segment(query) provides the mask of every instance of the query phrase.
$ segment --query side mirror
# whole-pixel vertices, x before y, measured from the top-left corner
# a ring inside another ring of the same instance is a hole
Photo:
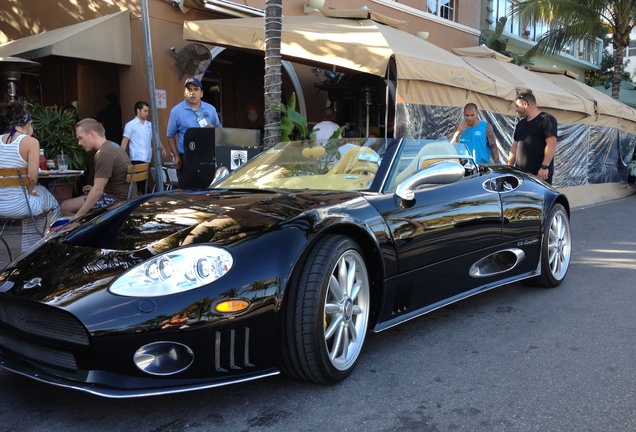
[[[465,168],[459,162],[446,160],[434,163],[419,171],[399,184],[396,189],[395,195],[404,200],[412,201],[415,197],[414,192],[418,186],[429,184],[446,184],[453,183],[461,179],[465,176]]]
[[[210,185],[211,186],[228,176],[230,172],[228,168],[224,166],[219,166],[216,170],[214,177]]]

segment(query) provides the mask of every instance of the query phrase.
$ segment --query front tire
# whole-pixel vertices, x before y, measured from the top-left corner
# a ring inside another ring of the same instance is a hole
[[[532,285],[543,287],[557,287],[565,278],[569,268],[570,259],[572,244],[569,216],[564,207],[560,204],[555,204],[551,211],[547,220],[543,236],[541,260],[541,275],[535,277],[529,280]]]
[[[285,316],[281,354],[283,368],[286,373],[296,378],[319,383],[335,383],[343,380],[353,371],[362,349],[368,326],[370,302],[370,292],[368,272],[360,247],[351,239],[338,235],[324,237],[309,254],[297,284],[291,287],[285,309]]]

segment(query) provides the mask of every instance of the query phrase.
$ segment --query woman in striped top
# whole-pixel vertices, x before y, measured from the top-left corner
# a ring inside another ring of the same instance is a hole
[[[0,117],[5,133],[0,136],[0,167],[4,168],[15,167],[26,167],[30,183],[27,192],[30,207],[33,214],[38,215],[48,212],[49,218],[47,226],[62,216],[58,202],[50,192],[42,185],[38,185],[39,153],[40,148],[39,141],[31,136],[33,132],[33,126],[31,116],[20,103],[16,102],[0,104]],[[0,217],[17,218],[23,218],[29,216],[29,210],[21,186],[0,188]],[[40,238],[31,228],[30,232],[24,229],[28,226],[23,222],[22,251],[26,250],[29,246]]]

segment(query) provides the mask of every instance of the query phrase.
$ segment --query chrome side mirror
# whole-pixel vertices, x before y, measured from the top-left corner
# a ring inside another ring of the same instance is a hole
[[[228,176],[230,172],[228,168],[224,166],[219,166],[216,170],[214,177],[210,185],[211,186]]]
[[[404,200],[412,201],[415,197],[414,192],[418,186],[429,184],[449,184],[461,180],[465,175],[465,169],[458,161],[441,161],[432,164],[409,177],[397,186],[395,195]]]

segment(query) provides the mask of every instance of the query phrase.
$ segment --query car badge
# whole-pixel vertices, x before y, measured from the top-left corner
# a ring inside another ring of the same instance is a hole
[[[25,289],[31,289],[41,285],[41,283],[42,279],[38,277],[30,280],[26,281],[23,287]]]

